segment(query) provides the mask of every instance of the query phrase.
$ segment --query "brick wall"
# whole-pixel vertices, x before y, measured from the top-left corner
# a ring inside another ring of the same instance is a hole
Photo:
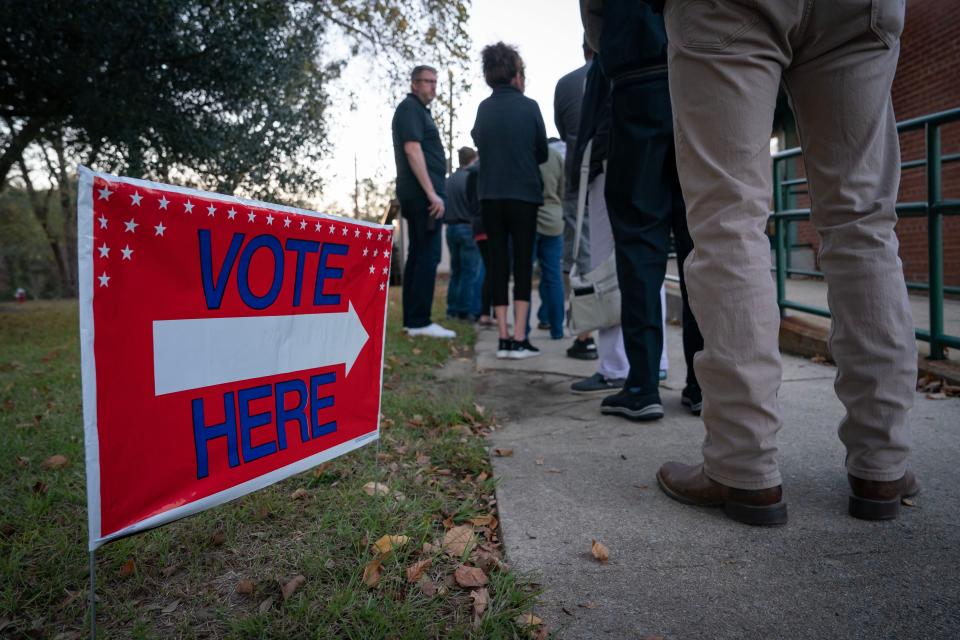
[[[901,42],[901,55],[892,91],[895,114],[899,121],[960,106],[960,7],[955,0],[913,0],[908,3],[905,27]],[[927,244],[927,223],[925,218],[901,219],[897,228],[905,274],[908,280],[926,282],[928,277]],[[944,217],[943,228],[945,284],[960,286],[960,216]],[[926,173],[923,167],[904,171],[901,182],[899,200],[903,202],[926,201]],[[902,159],[909,160],[925,158],[925,143],[923,131],[904,133],[901,137]],[[943,198],[960,199],[960,161],[943,166]],[[946,154],[960,152],[960,121],[943,127],[941,135],[942,152]],[[819,246],[819,241],[809,223],[799,223],[798,242],[813,244],[815,251]],[[807,206],[805,198],[801,198],[798,206]]]

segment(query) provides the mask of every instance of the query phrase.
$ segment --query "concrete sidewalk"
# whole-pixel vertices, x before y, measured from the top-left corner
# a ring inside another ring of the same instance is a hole
[[[928,400],[918,393],[913,416],[916,431],[913,465],[925,489],[894,523],[859,522],[846,515],[847,492],[842,448],[835,431],[843,410],[831,390],[836,369],[786,355],[781,400],[785,427],[780,434],[780,459],[791,520],[787,526],[770,529],[748,527],[728,520],[719,511],[682,506],[666,497],[656,486],[655,471],[664,460],[698,461],[704,426],[679,404],[684,372],[679,329],[669,327],[670,376],[661,389],[667,417],[655,423],[636,423],[599,414],[600,397],[575,396],[568,384],[595,371],[595,362],[572,361],[563,354],[571,339],[551,342],[544,331],[534,331],[531,338],[544,354],[526,361],[495,360],[496,331],[481,331],[477,345],[478,401],[497,413],[503,426],[494,433],[491,447],[514,449],[511,457],[493,457],[503,537],[509,560],[516,570],[537,576],[544,588],[543,605],[535,611],[563,638],[802,638],[960,638],[960,464],[960,399]],[[610,548],[610,562],[602,566],[589,554],[593,538]]]

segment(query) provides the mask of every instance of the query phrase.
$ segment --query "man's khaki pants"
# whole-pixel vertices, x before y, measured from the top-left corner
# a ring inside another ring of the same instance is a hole
[[[771,272],[770,247],[765,231],[771,200],[770,136],[777,95],[782,81],[796,115],[812,202],[812,222],[821,238],[820,264],[825,275],[832,318],[830,349],[839,369],[834,387],[847,412],[838,429],[847,451],[847,472],[862,479],[885,481],[899,479],[906,469],[911,433],[908,417],[916,380],[916,343],[894,228],[900,157],[890,90],[897,63],[904,10],[904,0],[667,0],[665,18],[669,39],[669,78],[674,113],[678,168],[695,248],[685,264],[691,304],[706,343],[694,364],[703,391],[706,434],[703,451],[706,475],[732,488],[757,489],[780,485],[776,439],[780,424],[777,396],[781,381],[781,361],[778,349],[779,315]]]

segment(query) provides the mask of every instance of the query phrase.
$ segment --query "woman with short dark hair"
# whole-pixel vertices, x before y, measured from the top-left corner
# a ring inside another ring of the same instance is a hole
[[[532,275],[532,255],[536,229],[538,207],[543,203],[542,182],[539,165],[548,159],[545,127],[539,107],[535,101],[523,95],[525,80],[523,60],[515,48],[499,42],[482,49],[483,77],[494,92],[479,105],[472,136],[482,161],[478,176],[478,196],[489,244],[492,297],[500,338],[496,357],[520,359],[538,355],[540,351],[531,345],[525,331],[530,302]],[[508,287],[510,274],[509,261],[512,244],[514,291],[514,333],[511,338],[507,328]]]

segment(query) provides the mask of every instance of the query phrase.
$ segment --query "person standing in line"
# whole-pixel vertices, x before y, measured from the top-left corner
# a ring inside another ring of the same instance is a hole
[[[597,47],[603,74],[611,81],[611,129],[609,137],[605,197],[614,237],[618,279],[622,297],[621,322],[630,370],[622,390],[603,399],[600,412],[641,421],[662,419],[664,411],[659,391],[659,367],[663,346],[663,329],[660,291],[665,277],[671,232],[675,241],[683,307],[683,339],[687,370],[681,401],[695,416],[701,414],[702,394],[693,367],[693,355],[703,349],[703,338],[688,304],[683,263],[693,246],[687,227],[684,203],[676,169],[672,117],[666,67],[667,40],[662,16],[653,12],[648,4],[640,0],[583,0],[581,5],[589,39]],[[602,27],[596,30],[593,21],[601,19]]]
[[[547,160],[548,152],[545,128],[539,107],[535,101],[523,95],[525,80],[523,61],[515,48],[500,42],[482,49],[484,79],[493,91],[479,106],[472,135],[482,160],[478,175],[478,190],[484,225],[489,238],[492,297],[499,333],[498,358],[521,359],[539,355],[539,350],[531,344],[525,330],[529,311],[532,280],[532,255],[537,222],[537,209],[543,202],[543,188],[539,165]],[[511,241],[512,247],[514,286],[514,335],[510,336],[507,325],[508,294],[510,271],[508,267]]]
[[[398,106],[392,119],[392,135],[397,174],[397,196],[400,202],[401,214],[407,223],[409,240],[402,290],[403,326],[408,335],[441,338],[454,338],[456,333],[431,321],[431,311],[441,247],[441,236],[438,221],[444,215],[445,205],[443,197],[446,160],[439,132],[428,109],[429,103],[436,97],[437,71],[431,67],[422,64],[412,70],[410,92]]]
[[[563,272],[568,275],[575,263],[580,274],[590,271],[589,206],[584,212],[584,221],[578,255],[573,257],[573,249],[576,224],[577,198],[579,179],[579,166],[573,164],[573,152],[577,148],[578,130],[581,119],[581,105],[584,95],[584,88],[588,72],[592,65],[594,52],[584,39],[582,48],[585,64],[561,77],[557,82],[554,94],[554,119],[560,138],[564,141],[567,150],[564,167],[564,194],[563,207],[564,225]],[[575,359],[594,360],[598,357],[597,346],[590,331],[576,335],[574,342],[567,350],[567,356]]]
[[[451,272],[448,288],[446,316],[450,319],[475,320],[473,302],[476,282],[481,266],[481,257],[473,235],[471,212],[474,206],[476,193],[470,193],[469,166],[476,162],[477,154],[471,147],[462,147],[458,152],[459,168],[446,179],[446,208],[443,220],[446,227],[446,240],[449,251]]]
[[[488,238],[483,224],[481,208],[477,194],[477,184],[480,162],[479,157],[467,169],[467,188],[471,205],[471,219],[473,235],[481,257],[481,263],[474,289],[472,306],[474,315],[478,318],[478,325],[482,328],[491,328],[497,324],[492,318],[492,298],[491,294]]]
[[[539,166],[543,183],[543,195],[544,203],[538,208],[534,256],[540,268],[539,292],[541,301],[537,316],[540,323],[548,328],[551,338],[555,340],[563,339],[564,333],[564,293],[561,269],[564,224],[562,207],[563,197],[564,167],[563,142],[557,139],[548,140],[548,160]]]
[[[687,266],[691,300],[707,341],[695,364],[703,385],[705,434],[701,464],[665,463],[656,475],[666,494],[686,504],[722,506],[728,518],[755,525],[785,523],[787,514],[776,456],[781,417],[777,401],[782,371],[778,342],[780,315],[770,274],[769,242],[764,232],[770,211],[771,179],[768,143],[779,86],[785,87],[797,120],[812,204],[811,220],[821,239],[820,263],[826,278],[831,316],[830,351],[838,367],[834,388],[846,411],[839,426],[849,487],[848,512],[854,517],[872,520],[897,518],[901,499],[921,490],[909,466],[912,432],[909,414],[915,396],[917,353],[912,315],[898,252],[896,204],[900,179],[900,148],[890,93],[899,55],[905,8],[904,0],[793,0],[713,3],[709,11],[671,0],[664,9],[669,48],[670,91],[674,101],[678,166],[695,247]]]

